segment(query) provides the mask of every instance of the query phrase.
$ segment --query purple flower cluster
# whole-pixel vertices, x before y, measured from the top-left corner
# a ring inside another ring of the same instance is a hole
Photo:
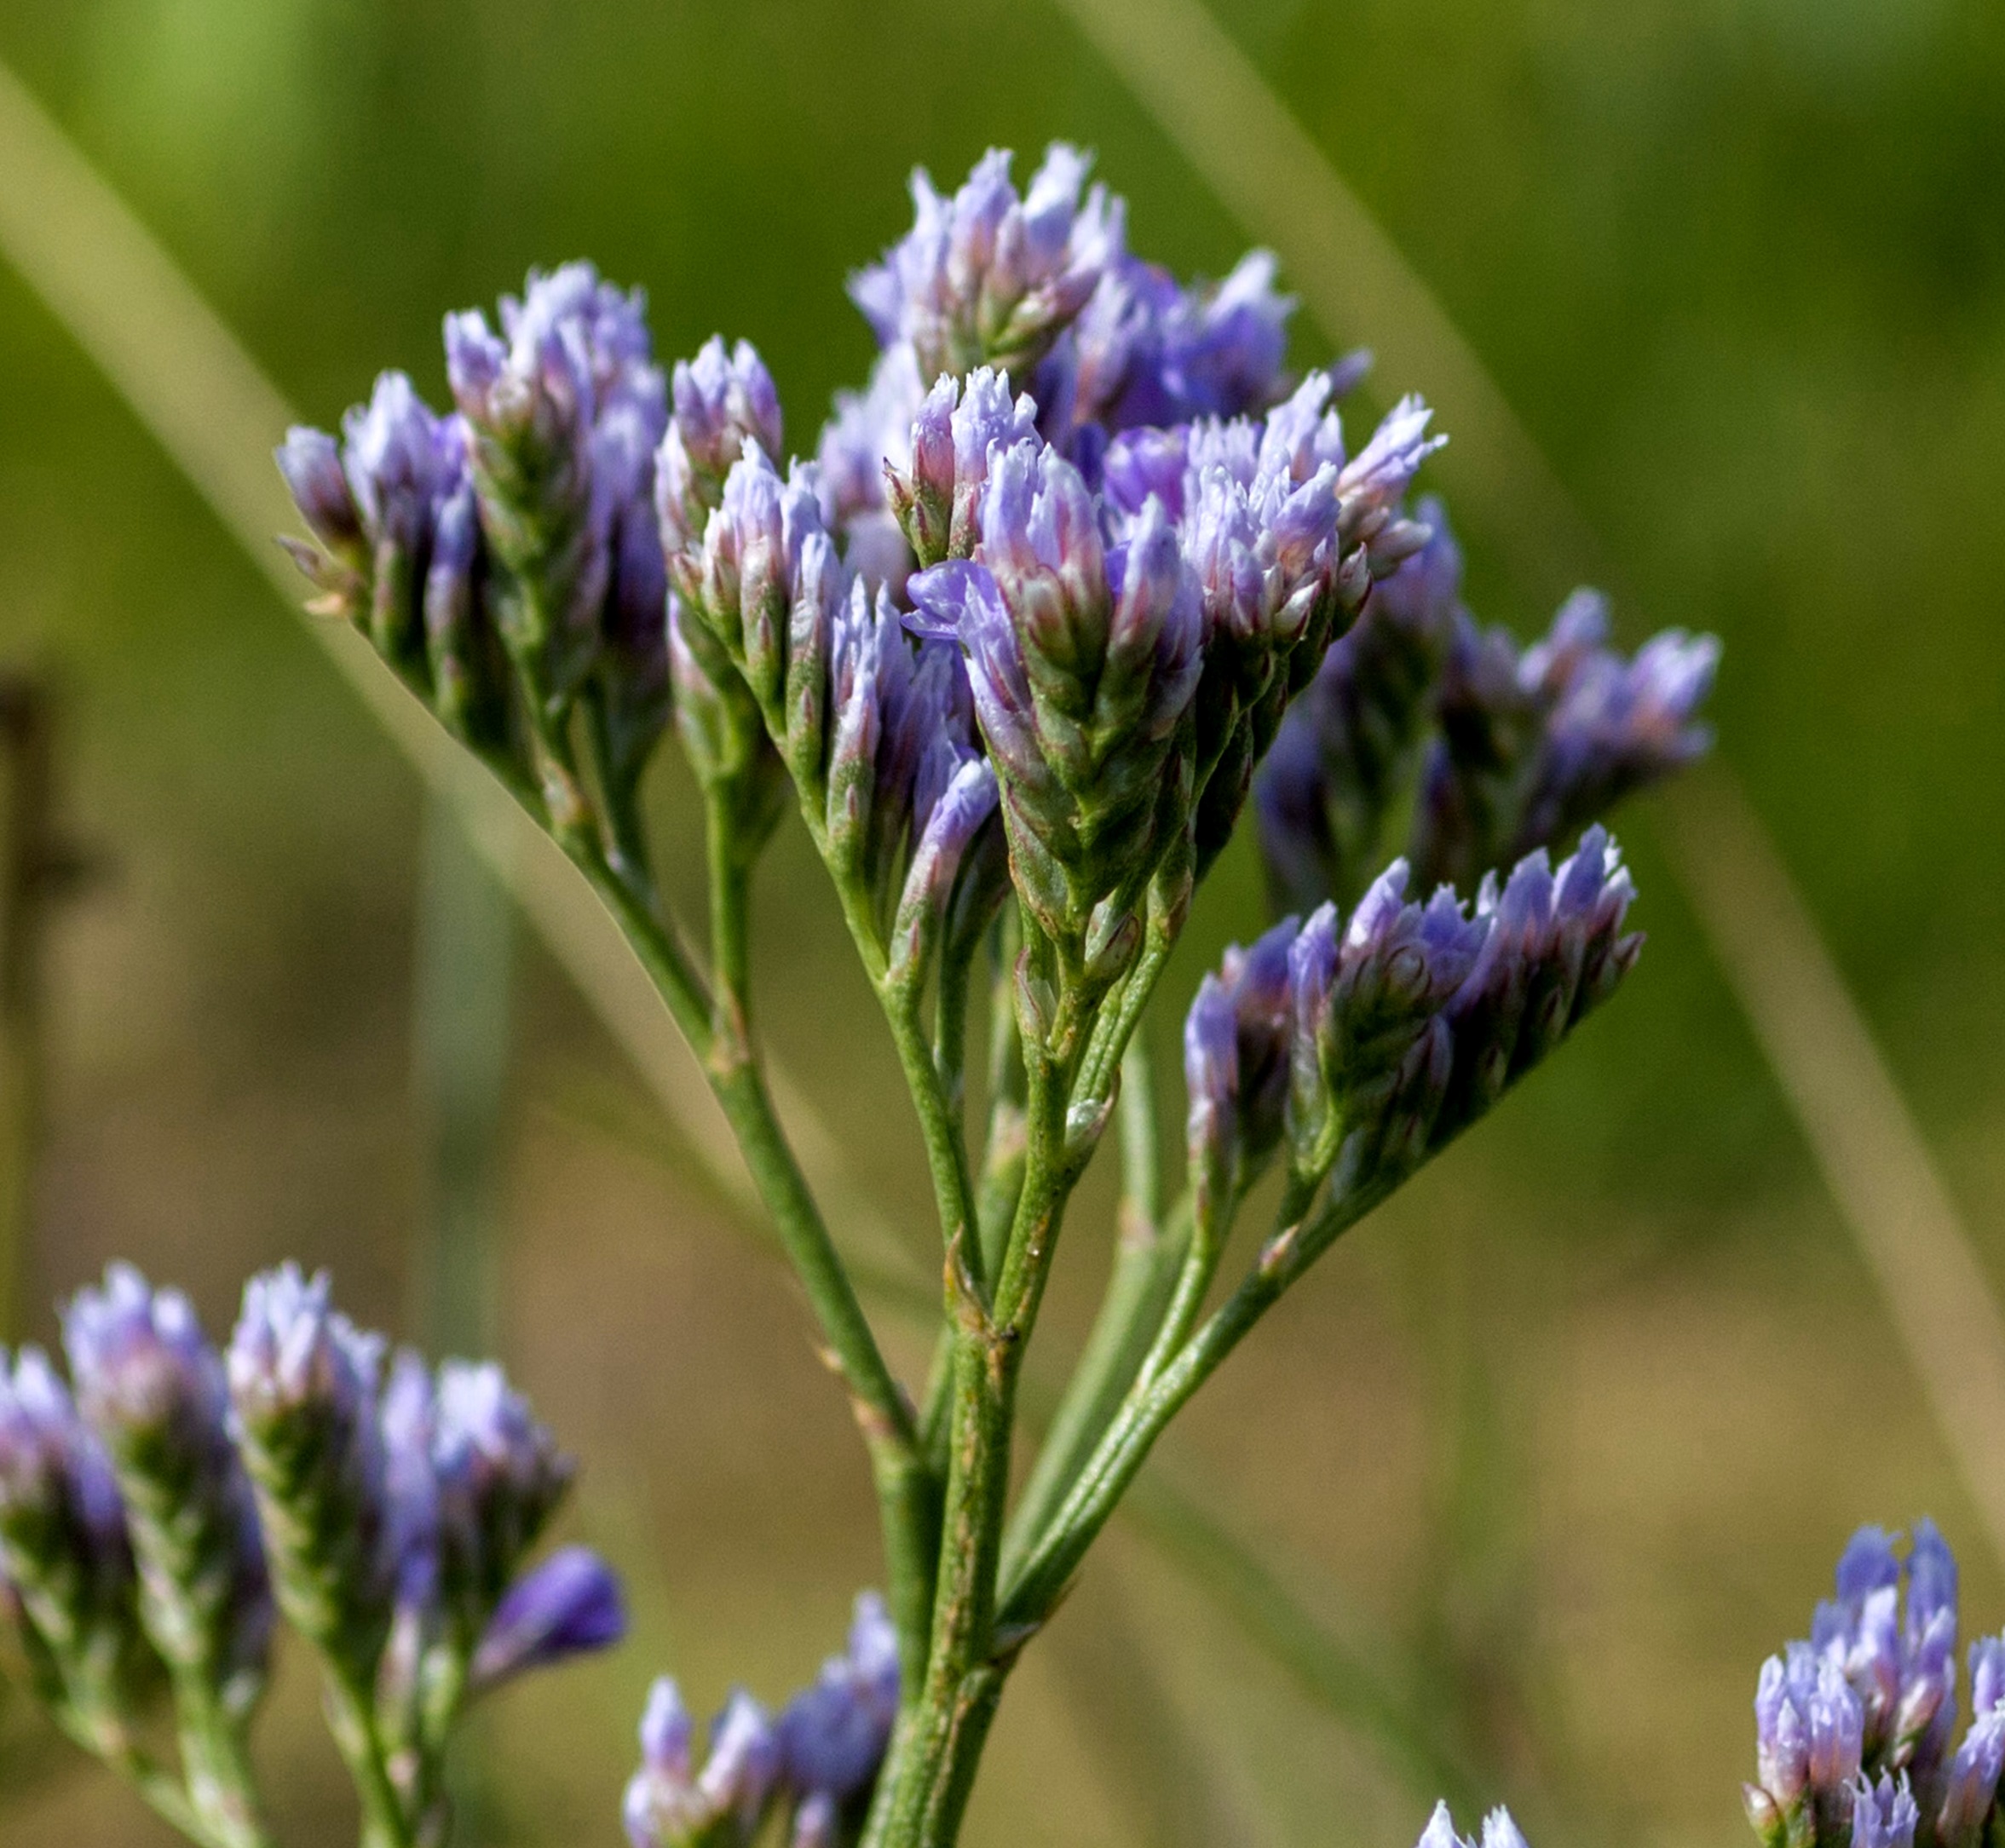
[[[708,1754],[700,1770],[693,1759],[694,1725],[673,1679],[660,1678],[652,1690],[641,1726],[642,1765],[627,1787],[624,1815],[633,1848],[747,1848],[771,1814],[784,1815],[790,1848],[836,1848],[854,1838],[890,1741],[900,1698],[896,1637],[881,1599],[867,1592],[858,1598],[845,1651],[826,1661],[815,1682],[792,1700],[775,1721],[743,1690],[735,1691],[712,1725]]]
[[[923,168],[912,176],[914,226],[879,262],[851,277],[850,294],[884,347],[909,343],[925,381],[988,365],[1023,376],[1085,306],[1121,250],[1125,207],[1098,185],[1086,187],[1088,158],[1064,143],[1053,143],[1021,197],[1011,177],[1011,154],[989,149],[951,199],[938,193]]]
[[[602,742],[603,773],[620,800],[628,795],[669,716],[664,564],[654,507],[655,453],[667,423],[667,384],[653,360],[640,297],[607,285],[588,263],[531,275],[522,296],[503,299],[498,334],[478,309],[447,317],[446,360],[457,414],[435,417],[401,374],[385,373],[369,406],[343,418],[343,443],[307,428],[290,431],[278,461],[316,544],[291,547],[324,594],[320,607],[351,616],[458,737],[520,771],[530,764],[524,733],[549,739],[588,684]]]
[[[1446,440],[1427,433],[1432,413],[1416,399],[1402,400],[1355,457],[1348,455],[1330,373],[1314,372],[1265,419],[1207,420],[1184,429],[1144,430],[1116,440],[1106,458],[1107,498],[1117,519],[1132,516],[1153,495],[1172,510],[1200,588],[1205,618],[1205,671],[1196,695],[1195,853],[1199,876],[1222,849],[1237,820],[1255,768],[1273,740],[1285,710],[1363,606],[1373,580],[1392,573],[1427,540],[1426,528],[1402,516],[1401,505],[1420,464]]]
[[[0,1602],[31,1664],[77,1726],[107,1744],[122,1736],[159,1666],[141,1628],[135,1568],[124,1508],[103,1445],[81,1419],[68,1390],[43,1350],[28,1346],[9,1362],[0,1350]]]
[[[1429,875],[1466,884],[1489,868],[1560,836],[1704,753],[1712,734],[1694,716],[1712,683],[1719,653],[1716,639],[1665,630],[1627,659],[1605,646],[1609,617],[1605,598],[1581,590],[1563,604],[1545,638],[1522,653],[1507,631],[1481,629],[1459,614],[1436,695],[1436,729],[1420,776],[1413,845],[1414,861]]]
[[[1461,604],[1461,561],[1437,503],[1419,509],[1434,538],[1374,588],[1357,625],[1327,651],[1315,680],[1284,721],[1256,786],[1261,838],[1272,884],[1284,903],[1304,905],[1357,890],[1385,851],[1382,836],[1409,776],[1419,781],[1408,855],[1420,877],[1469,889],[1483,873],[1570,835],[1616,802],[1703,754],[1711,734],[1693,717],[1710,687],[1720,650],[1716,640],[1666,630],[1628,660],[1606,647],[1607,604],[1595,592],[1576,592],[1540,643],[1522,651],[1504,630],[1480,630]]]
[[[1327,899],[1351,903],[1379,867],[1386,822],[1416,763],[1460,603],[1463,561],[1438,498],[1420,501],[1414,516],[1430,533],[1425,546],[1375,583],[1356,623],[1328,648],[1317,674],[1286,715],[1255,777],[1253,796],[1262,849],[1279,907],[1310,909]]]
[[[1183,1030],[1188,1102],[1187,1151],[1198,1223],[1217,1224],[1281,1142],[1286,1122],[1294,1010],[1290,976],[1291,952],[1299,933],[1299,922],[1291,917],[1260,937],[1250,948],[1229,947],[1218,973],[1204,976]]]
[[[950,202],[922,174],[914,176],[916,222],[908,236],[851,285],[883,348],[864,392],[839,394],[818,446],[824,516],[854,571],[898,590],[913,561],[896,504],[887,504],[885,475],[907,475],[914,464],[913,426],[937,381],[988,366],[1029,392],[1042,434],[1096,484],[1109,439],[1125,430],[1262,412],[1282,394],[1289,300],[1274,291],[1275,259],[1263,250],[1249,254],[1222,284],[1184,285],[1125,249],[1125,205],[1095,187],[1080,198],[1086,164],[1075,150],[1055,144],[1021,199],[1010,181],[1008,155],[991,150]],[[1363,374],[1362,355],[1340,368],[1341,390]],[[919,546],[920,564],[939,561]]]
[[[1227,1209],[1286,1135],[1294,1179],[1311,1186],[1333,1173],[1340,1196],[1367,1199],[1401,1178],[1477,1118],[1612,990],[1635,960],[1642,939],[1621,929],[1633,890],[1613,843],[1597,827],[1555,872],[1542,850],[1521,861],[1501,887],[1488,878],[1472,907],[1443,886],[1426,903],[1406,901],[1406,863],[1396,862],[1373,886],[1344,926],[1330,904],[1299,926],[1291,918],[1246,952],[1230,952],[1221,975],[1207,980],[1186,1022],[1185,1055],[1194,1184]]]
[[[1918,1520],[1904,1559],[1885,1531],[1868,1526],[1852,1536],[1837,1566],[1835,1597],[1818,1604],[1808,1642],[1793,1642],[1762,1666],[1755,1697],[1757,1776],[1744,1790],[1749,1817],[1764,1844],[1829,1843],[1869,1848],[1973,1848],[1995,1824],[2001,1774],[2005,1769],[2005,1638],[1983,1638],[1970,1650],[1972,1718],[1962,1741],[1955,1743],[1957,1574],[1954,1557],[1933,1523]]]
[[[100,1287],[79,1292],[64,1315],[64,1340],[78,1407],[109,1454],[127,1514],[148,1633],[168,1663],[208,1680],[231,1711],[247,1713],[263,1685],[274,1621],[270,1580],[250,1483],[231,1437],[229,1399],[222,1367],[186,1296],[173,1289],[155,1289],[130,1265],[113,1264]]]

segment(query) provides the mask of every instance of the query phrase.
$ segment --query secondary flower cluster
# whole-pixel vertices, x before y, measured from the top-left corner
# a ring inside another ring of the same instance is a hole
[[[694,1757],[694,1726],[674,1680],[664,1677],[654,1684],[639,1731],[643,1760],[627,1788],[625,1819],[634,1848],[747,1848],[770,1815],[781,1814],[791,1848],[835,1848],[855,1839],[889,1741],[900,1698],[897,1638],[881,1599],[867,1592],[858,1598],[845,1652],[827,1660],[815,1683],[792,1698],[775,1720],[748,1693],[735,1690],[712,1724],[707,1753],[700,1768]]]
[[[625,1627],[618,1584],[596,1554],[568,1548],[524,1574],[521,1565],[568,1483],[570,1467],[496,1367],[450,1361],[434,1372],[406,1350],[383,1379],[387,1345],[331,1309],[325,1275],[308,1280],[290,1265],[251,1280],[226,1356],[210,1345],[186,1297],[114,1264],[101,1287],[79,1293],[63,1320],[73,1391],[37,1348],[0,1364],[0,1569],[12,1617],[43,1695],[72,1735],[111,1758],[124,1751],[164,1667],[194,1735],[216,1720],[240,1731],[263,1687],[276,1606],[323,1654],[332,1684],[360,1701],[367,1741],[417,1823],[435,1801],[438,1755],[464,1698],[527,1668],[615,1641]]]
[[[1694,717],[1710,688],[1720,651],[1716,639],[1664,630],[1627,659],[1606,647],[1608,607],[1599,593],[1577,590],[1561,608],[1543,640],[1523,650],[1503,629],[1479,629],[1461,602],[1462,561],[1438,502],[1425,502],[1418,514],[1432,533],[1428,544],[1376,588],[1359,622],[1327,652],[1316,679],[1289,713],[1258,780],[1257,806],[1270,878],[1285,903],[1303,906],[1356,890],[1377,863],[1386,827],[1409,785],[1417,783],[1407,852],[1420,877],[1468,887],[1485,872],[1573,832],[1621,799],[1703,755],[1711,734]]]
[[[1443,885],[1425,902],[1407,900],[1408,866],[1397,861],[1374,884],[1345,924],[1328,903],[1300,924],[1290,917],[1247,950],[1229,950],[1220,972],[1205,977],[1184,1027],[1190,1168],[1201,1221],[1227,1214],[1284,1142],[1292,1175],[1306,1187],[1334,1173],[1339,1194],[1364,1196],[1400,1178],[1472,1121],[1612,991],[1633,963],[1643,939],[1622,929],[1633,889],[1613,841],[1597,826],[1555,872],[1543,848],[1520,861],[1502,884],[1487,876],[1472,905]]]
[[[1809,1640],[1793,1642],[1762,1666],[1756,1694],[1757,1780],[1744,1788],[1749,1816],[1766,1848],[1974,1848],[2000,1828],[1999,1784],[2005,1765],[2005,1638],[1983,1637],[1970,1648],[1971,1720],[1961,1741],[1956,1740],[1957,1570],[1953,1556],[1933,1523],[1918,1520],[1904,1558],[1883,1529],[1864,1527],[1853,1536],[1837,1565],[1835,1597],[1818,1605]]]

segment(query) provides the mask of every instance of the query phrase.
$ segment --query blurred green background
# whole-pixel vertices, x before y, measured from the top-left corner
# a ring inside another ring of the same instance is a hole
[[[1722,634],[1721,747],[1775,832],[1977,1233],[1984,1262],[2005,1282],[2005,735],[1999,630],[2005,499],[2005,14],[1992,0],[1241,0],[1221,19],[1439,294],[1598,527],[1626,642],[1672,622]],[[1622,819],[1653,945],[1618,1006],[1329,1260],[1203,1397],[1167,1446],[1362,1657],[1412,1684],[1489,1796],[1510,1799],[1536,1844],[1737,1842],[1755,1664],[1802,1626],[1851,1526],[1933,1512],[1964,1558],[1968,1631],[2005,1619],[2005,1586],[1841,1224],[1653,842],[1647,801]],[[841,279],[902,228],[910,164],[954,181],[986,145],[1083,141],[1132,203],[1132,241],[1183,271],[1221,273],[1247,240],[1061,12],[1043,5],[476,0],[8,0],[0,52],[148,222],[304,413],[327,424],[390,363],[442,400],[439,316],[575,254],[647,289],[665,356],[722,329],[763,348],[802,447],[871,347]],[[246,1271],[287,1255],[329,1266],[358,1317],[420,1333],[442,1220],[435,1108],[412,1108],[423,803],[414,778],[228,536],[38,301],[0,268],[0,663],[46,668],[64,700],[63,810],[109,866],[52,941],[49,1132],[28,1294],[31,1333],[113,1254],[187,1285],[220,1329]],[[875,1566],[863,1458],[785,1275],[722,1206],[566,982],[521,934],[492,1217],[498,1347],[585,1466],[569,1526],[630,1573],[637,1625],[623,1650],[511,1692],[479,1727],[467,1776],[470,1843],[611,1843],[646,1681],[671,1667],[705,1708],[740,1678],[771,1700],[809,1676]],[[1428,1803],[1374,1739],[1307,1699],[1147,1543],[1115,1535],[1012,1689],[968,1834],[972,1844],[1407,1844]],[[762,872],[760,976],[769,1032],[899,1223],[927,1223],[924,1173],[879,1024],[798,828]],[[32,1848],[165,1839],[104,1776],[35,1735],[14,1702],[0,1753],[0,1839]],[[294,1658],[260,1736],[288,1841],[352,1839],[346,1793]],[[1103,1184],[1076,1212],[1046,1334],[1045,1375],[1087,1321],[1109,1241]],[[1236,849],[1203,896],[1169,999],[1263,917],[1254,866]],[[1495,534],[1469,533],[1476,608],[1529,632],[1585,566],[1555,551],[1541,582],[1504,574]],[[665,762],[659,803],[677,902],[698,891],[687,787]]]

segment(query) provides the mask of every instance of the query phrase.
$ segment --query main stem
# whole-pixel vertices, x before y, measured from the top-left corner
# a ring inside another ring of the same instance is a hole
[[[949,1848],[956,1839],[1005,1677],[1029,1631],[998,1628],[996,1603],[1017,1385],[1023,1351],[1040,1303],[1060,1221],[1077,1169],[1067,1147],[1066,1120],[1077,1055],[1048,1051],[1074,1044],[1075,1021],[1063,1005],[1046,1045],[1026,1042],[1028,1144],[1023,1189],[1005,1256],[987,1304],[973,1291],[965,1269],[949,1264],[949,1308],[955,1328],[948,1477],[930,1640],[923,1681],[902,1712],[863,1838],[864,1848]]]

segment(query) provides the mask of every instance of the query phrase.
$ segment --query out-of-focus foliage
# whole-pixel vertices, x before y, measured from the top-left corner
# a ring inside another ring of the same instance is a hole
[[[1721,634],[1720,745],[1777,831],[2002,1278],[2005,1269],[2005,678],[1996,587],[2005,578],[2005,16],[1986,0],[1253,0],[1227,22],[1483,352],[1606,540],[1606,555],[1508,583],[1466,517],[1471,607],[1530,636],[1577,577],[1609,583],[1624,647],[1671,623]],[[1997,1578],[1835,1217],[1650,842],[1646,808],[1623,822],[1654,946],[1622,1001],[1501,1112],[1309,1283],[1195,1410],[1177,1444],[1360,1630],[1396,1637],[1535,1841],[1733,1839],[1754,1670],[1854,1523],[1934,1510],[1991,1609]],[[547,0],[14,0],[0,14],[0,49],[151,222],[306,415],[326,424],[387,358],[439,400],[438,312],[578,253],[648,290],[665,355],[719,330],[759,343],[802,441],[873,347],[840,285],[902,227],[908,164],[958,176],[987,143],[1086,142],[1132,204],[1136,240],[1182,271],[1223,272],[1246,242],[1057,12],[1040,5],[552,4]],[[118,866],[58,943],[54,1135],[30,1301],[44,1306],[120,1253],[185,1280],[216,1320],[244,1272],[286,1254],[331,1265],[360,1315],[397,1325],[423,1188],[406,1098],[418,792],[341,686],[41,307],[0,273],[0,649],[60,667],[72,719],[70,803]],[[634,1575],[637,1638],[615,1657],[524,1694],[496,1724],[476,1839],[609,1839],[647,1680],[671,1663],[704,1708],[735,1678],[777,1690],[804,1679],[873,1564],[855,1442],[778,1271],[754,1260],[687,1163],[660,1164],[648,1112],[560,982],[538,964],[521,1010],[507,1160],[504,1339],[512,1367],[585,1459],[573,1524]],[[1167,1695],[1204,1743],[1215,1839],[1408,1842],[1426,1806],[1245,1649],[1150,1554],[1122,1549],[1128,1631],[1164,1618]],[[773,1033],[893,1212],[925,1225],[925,1179],[889,1051],[796,830],[762,871],[761,985]],[[1040,1814],[1054,1843],[1143,1840],[1151,1811],[1092,1755],[1115,1595],[1086,1586],[1005,1718],[970,1839],[1002,1843]],[[10,1844],[143,1840],[123,1794],[56,1765],[0,1805]],[[341,1797],[293,1663],[268,1742],[291,1840],[341,1839]],[[1213,876],[1171,978],[1172,1004],[1262,915],[1259,870],[1242,848]],[[686,906],[695,818],[681,770],[665,768],[662,862]],[[1083,1327],[1104,1257],[1082,1235],[1062,1264],[1053,1321]],[[1433,480],[1455,504],[1452,446]]]

